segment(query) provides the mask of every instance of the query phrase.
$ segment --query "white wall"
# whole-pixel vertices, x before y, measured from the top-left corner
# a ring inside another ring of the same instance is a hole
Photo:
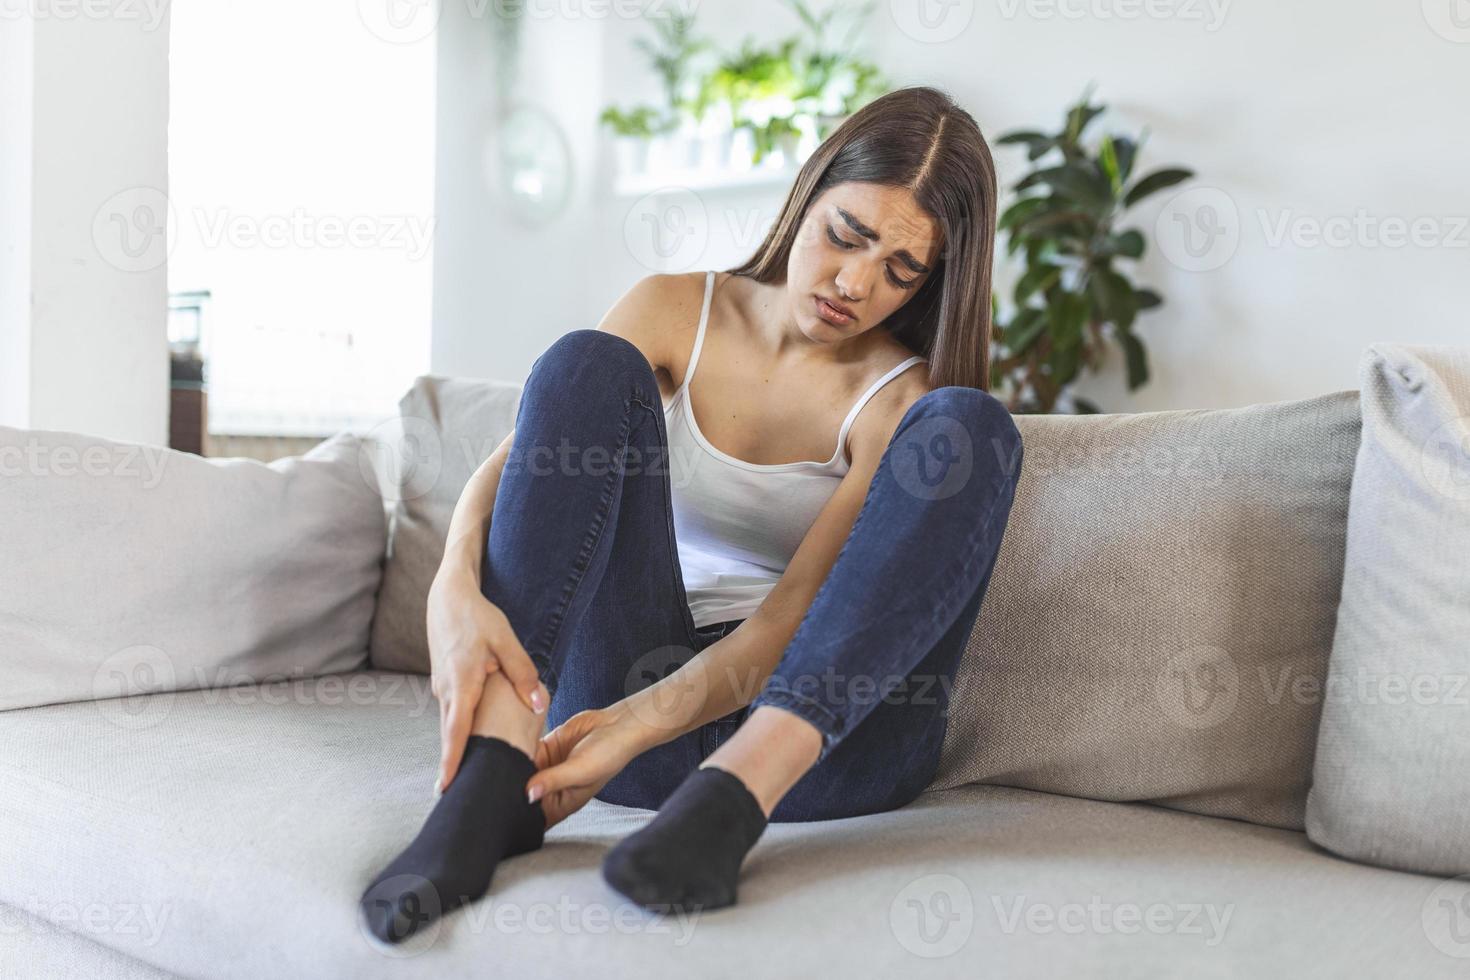
[[[438,25],[438,82],[434,296],[431,370],[439,374],[523,379],[537,355],[558,335],[585,324],[585,310],[597,302],[588,298],[587,271],[598,263],[599,244],[588,235],[597,147],[596,116],[601,107],[596,90],[587,82],[600,74],[603,26],[601,19],[525,18],[518,93],[559,120],[571,144],[573,191],[565,210],[549,224],[534,227],[519,222],[492,182],[486,152],[491,149],[498,106],[491,4],[461,4],[445,0]]]
[[[5,119],[0,164],[0,201],[6,206],[5,223],[24,229],[28,204],[29,230],[7,232],[0,348],[7,357],[0,420],[22,426],[83,431],[119,439],[161,444],[167,441],[168,405],[165,240],[156,230],[161,211],[148,209],[167,193],[166,143],[168,56],[168,7],[156,5],[23,5],[4,19],[2,53],[30,50],[29,80],[21,63],[6,66]]]
[[[27,18],[0,21],[0,423],[24,426],[29,418],[30,390],[30,257],[31,117],[33,97],[32,74],[32,22]]]
[[[1465,314],[1470,253],[1469,131],[1463,99],[1470,86],[1470,30],[1454,27],[1450,0],[1384,4],[1304,0],[1275,4],[1204,0],[920,0],[893,0],[877,5],[867,45],[897,83],[942,86],[973,114],[992,139],[1011,128],[1051,127],[1090,80],[1113,110],[1106,122],[1123,131],[1151,127],[1142,165],[1187,164],[1200,174],[1186,189],[1216,187],[1224,197],[1161,195],[1137,208],[1135,223],[1157,237],[1136,278],[1164,294],[1167,304],[1138,322],[1153,354],[1154,382],[1131,397],[1123,391],[1118,359],[1085,390],[1110,411],[1227,406],[1298,397],[1355,386],[1355,359],[1368,342],[1470,343]],[[460,225],[438,243],[434,370],[522,379],[536,354],[568,328],[591,325],[633,280],[647,271],[625,235],[624,221],[636,202],[612,197],[594,117],[603,104],[650,97],[656,89],[628,44],[645,26],[610,17],[539,22],[546,60],[539,72],[581,83],[569,97],[562,80],[548,97],[595,172],[578,171],[584,200],[552,228],[526,235],[499,221],[463,161],[440,160],[440,230]],[[482,133],[486,45],[441,33],[440,146],[468,159]],[[707,221],[706,245],[689,267],[725,267],[748,252],[779,205],[780,189],[700,195]],[[701,28],[732,49],[747,32],[770,38],[797,29],[783,4],[760,2],[699,4]],[[1221,205],[1225,235],[1197,261],[1188,254],[1175,211],[1198,228]],[[1004,185],[1025,168],[1023,152],[996,150]],[[1420,222],[1421,243],[1397,245],[1387,221]],[[920,3],[947,16],[926,29],[914,15]],[[1311,237],[1322,224],[1349,237],[1336,246]]]
[[[169,284],[172,291],[209,290],[202,325],[209,386],[210,433],[324,435],[346,428],[366,428],[396,411],[398,398],[429,365],[432,271],[435,72],[435,41],[367,17],[399,10],[397,4],[300,3],[295,0],[255,0],[247,6],[189,2],[171,7],[169,193],[179,229],[169,255]]]

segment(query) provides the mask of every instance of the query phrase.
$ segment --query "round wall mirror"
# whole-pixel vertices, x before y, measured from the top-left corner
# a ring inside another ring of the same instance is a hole
[[[563,210],[569,197],[572,183],[572,161],[569,143],[560,125],[548,112],[533,105],[523,104],[507,108],[491,138],[487,155],[492,173],[492,184],[503,197],[513,215],[527,225],[542,225],[552,220]]]

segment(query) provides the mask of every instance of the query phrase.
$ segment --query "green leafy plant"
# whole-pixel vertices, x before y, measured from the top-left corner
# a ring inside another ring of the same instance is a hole
[[[1084,133],[1107,106],[1092,104],[1090,89],[1068,112],[1060,132],[1018,131],[1002,135],[997,144],[1025,146],[1031,169],[1012,189],[1021,195],[1000,217],[997,230],[1008,235],[1007,255],[1023,257],[1024,269],[1014,286],[1010,314],[1002,319],[1000,296],[993,296],[991,384],[1014,412],[1049,413],[1065,400],[1079,413],[1099,412],[1098,407],[1069,390],[1083,370],[1097,370],[1110,343],[1122,348],[1130,392],[1149,379],[1147,350],[1133,329],[1138,315],[1163,303],[1157,292],[1135,286],[1124,264],[1144,256],[1148,240],[1138,228],[1119,228],[1126,211],[1148,196],[1193,177],[1191,170],[1175,167],[1156,170],[1135,180],[1133,174],[1147,131],[1137,139],[1109,133],[1092,145],[1084,143]]]
[[[854,52],[856,37],[877,5],[875,0],[858,5],[836,4],[819,13],[804,0],[786,0],[786,4],[806,30],[795,52],[795,74],[798,87],[793,99],[801,109],[815,115],[849,113],[887,88],[887,83],[876,66],[857,57]]]
[[[655,38],[639,38],[633,43],[644,53],[663,87],[668,107],[666,116],[648,107],[625,110],[609,105],[600,120],[621,135],[651,136],[674,131],[682,119],[702,120],[712,105],[723,104],[728,110],[731,127],[751,132],[753,162],[760,163],[775,147],[796,142],[809,118],[819,139],[824,139],[841,119],[889,89],[889,83],[877,66],[852,55],[852,43],[861,25],[876,6],[876,0],[857,5],[835,4],[819,14],[807,0],[784,0],[804,28],[804,33],[762,46],[747,36],[736,51],[712,58],[709,70],[700,70],[710,43],[694,34],[694,15],[671,12],[654,20]]]
[[[797,131],[789,113],[797,88],[793,57],[798,40],[790,37],[773,47],[758,46],[747,36],[738,51],[723,58],[709,78],[708,89],[709,97],[722,99],[729,105],[733,127],[751,130],[753,140],[753,158],[758,164],[783,134]]]
[[[698,95],[701,86],[695,83],[691,94],[691,68],[698,56],[711,46],[708,40],[694,35],[694,14],[671,9],[650,19],[655,32],[655,39],[643,37],[635,39],[634,44],[646,57],[659,79],[664,91],[667,109],[673,118],[669,122],[669,128],[676,126],[679,112],[687,112],[696,120],[702,117],[705,108]]]
[[[615,106],[607,106],[602,112],[599,118],[601,123],[608,126],[616,135],[647,138],[666,130],[668,124],[666,115],[656,108],[649,106],[639,106],[625,111]]]

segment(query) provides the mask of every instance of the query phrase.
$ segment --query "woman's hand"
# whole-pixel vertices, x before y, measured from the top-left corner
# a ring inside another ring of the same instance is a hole
[[[540,740],[535,760],[539,771],[526,783],[530,802],[541,800],[549,828],[579,809],[634,758],[651,746],[645,730],[621,702],[604,709],[588,709],[575,714]]]
[[[441,737],[441,766],[435,789],[443,792],[458,771],[488,674],[503,671],[527,707],[538,715],[545,712],[550,698],[528,654],[516,636],[504,612],[484,597],[471,575],[438,575],[430,589],[426,618],[431,667],[431,688],[440,705]]]

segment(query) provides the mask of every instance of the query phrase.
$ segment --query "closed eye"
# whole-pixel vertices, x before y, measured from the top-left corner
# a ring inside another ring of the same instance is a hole
[[[829,223],[826,227],[827,236],[835,245],[848,250],[859,248],[858,244],[847,242],[837,235]]]
[[[836,234],[832,226],[829,223],[826,227],[826,235],[833,244],[845,250],[852,250],[860,247],[860,245],[846,241]],[[905,280],[895,275],[890,267],[884,266],[887,277],[892,284],[901,289],[912,289],[917,279]]]

